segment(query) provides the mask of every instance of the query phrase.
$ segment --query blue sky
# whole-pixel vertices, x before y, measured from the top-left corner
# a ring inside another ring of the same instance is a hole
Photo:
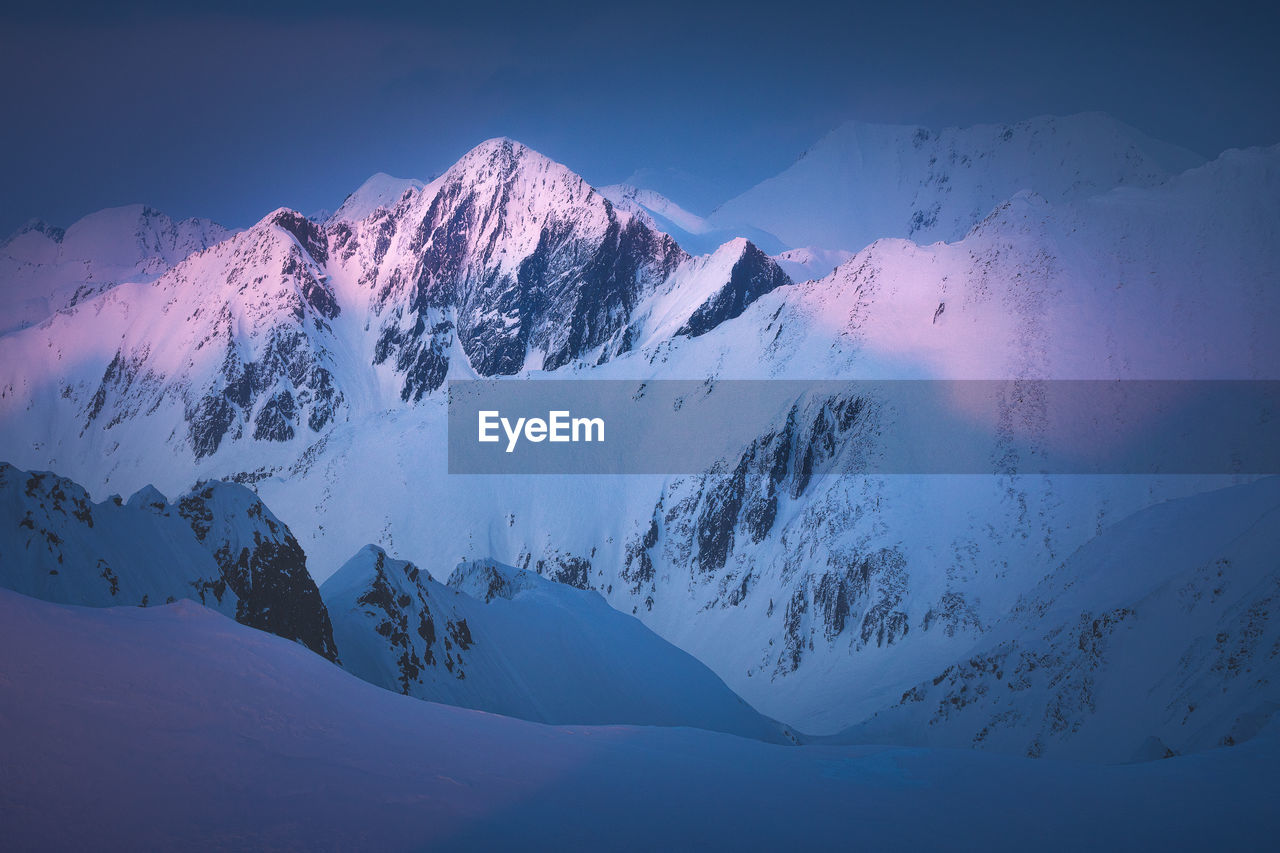
[[[233,226],[247,225],[281,204],[307,211],[333,206],[375,170],[421,178],[440,171],[488,136],[510,135],[569,165],[597,185],[623,180],[639,168],[658,186],[700,212],[785,167],[812,142],[845,119],[945,126],[1103,109],[1155,136],[1212,156],[1226,147],[1280,143],[1280,54],[1273,45],[1277,14],[1258,5],[1150,3],[784,3],[595,3],[381,4],[353,13],[350,4],[315,0],[270,5],[151,3],[5,11],[0,18],[1,109],[7,126],[0,140],[0,235],[37,216],[63,226],[100,207],[144,201],[178,216],[205,215]]]

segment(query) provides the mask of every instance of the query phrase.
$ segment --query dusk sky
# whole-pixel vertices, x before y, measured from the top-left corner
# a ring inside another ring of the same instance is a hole
[[[668,3],[382,4],[377,11],[351,12],[349,3],[275,3],[267,14],[252,4],[131,4],[128,9],[7,10],[0,19],[4,130],[0,143],[0,236],[36,216],[61,226],[102,207],[143,201],[177,216],[205,215],[231,226],[247,226],[274,207],[332,208],[373,172],[429,178],[485,137],[509,135],[563,162],[599,186],[647,169],[650,184],[701,212],[784,168],[820,136],[846,119],[945,126],[1102,109],[1150,134],[1212,157],[1225,148],[1280,143],[1280,52],[1275,49],[1277,13],[1258,4],[991,3],[831,4]]]

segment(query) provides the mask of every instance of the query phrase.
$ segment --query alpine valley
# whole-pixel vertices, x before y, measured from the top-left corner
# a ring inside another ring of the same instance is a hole
[[[487,379],[1280,379],[1280,147],[1230,150],[1207,162],[1098,113],[940,131],[859,124],[841,126],[778,177],[696,214],[651,188],[598,188],[518,141],[484,141],[430,182],[375,176],[323,219],[280,208],[241,232],[200,220],[175,222],[147,207],[95,213],[65,230],[35,222],[0,245],[0,582],[7,644],[12,620],[67,642],[39,654],[73,659],[98,642],[142,647],[166,636],[218,661],[215,681],[269,715],[255,684],[280,671],[291,696],[331,697],[342,726],[357,716],[358,697],[420,751],[434,728],[528,744],[546,774],[580,734],[385,697],[337,670],[416,699],[558,726],[670,726],[691,755],[813,749],[844,785],[844,768],[869,756],[987,774],[1003,785],[1043,756],[1109,765],[1169,758],[1170,778],[1229,760],[1264,764],[1280,709],[1280,479],[1237,475],[867,475],[865,463],[894,442],[896,413],[880,400],[806,395],[719,461],[692,475],[488,476],[447,473],[449,381]],[[601,756],[644,779],[655,733],[623,728]],[[1036,401],[1010,398],[1001,417],[1035,437]],[[162,613],[112,616],[68,606],[166,605]],[[1083,789],[1114,768],[1071,767],[1056,777]],[[22,688],[0,671],[0,720]],[[178,658],[169,651],[138,665],[162,679]],[[439,772],[479,785],[451,753]],[[996,439],[984,449],[996,472],[1010,447]],[[263,670],[236,672],[236,648]],[[911,846],[910,832],[871,846]]]

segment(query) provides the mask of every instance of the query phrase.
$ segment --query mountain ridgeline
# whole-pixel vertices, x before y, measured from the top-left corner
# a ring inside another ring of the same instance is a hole
[[[125,501],[117,497],[95,504],[80,485],[49,473],[27,472],[0,463],[0,586],[55,603],[94,606],[154,606],[194,600],[243,624],[294,641],[375,685],[413,697],[548,723],[691,726],[780,743],[796,742],[788,729],[754,711],[705,666],[646,629],[638,620],[613,610],[597,593],[576,589],[492,561],[458,566],[446,585],[373,545],[362,549],[319,589],[307,571],[306,556],[290,532],[251,491],[235,483],[208,482],[172,502],[150,486]]]
[[[151,486],[140,490],[126,502],[116,496],[95,504],[80,485],[51,473],[25,472],[0,462],[0,498],[4,504],[0,542],[0,585],[27,595],[56,602],[94,606],[160,605],[188,597],[250,626],[293,640],[330,660],[337,660],[330,621],[297,540],[251,491],[235,483],[205,483],[171,503]]]
[[[704,381],[709,395],[721,379],[1279,379],[1280,147],[1228,151],[1206,163],[1100,115],[941,131],[852,125],[834,132],[789,169],[703,218],[642,187],[594,188],[567,168],[507,138],[482,143],[429,183],[376,176],[321,222],[281,208],[239,233],[191,225],[184,259],[160,252],[146,274],[111,276],[69,301],[24,302],[22,326],[0,335],[0,457],[22,469],[53,470],[83,486],[6,468],[17,564],[3,568],[19,591],[78,604],[155,603],[188,596],[303,643],[390,690],[548,721],[616,720],[621,695],[643,718],[786,739],[775,719],[826,736],[849,730],[882,740],[928,724],[932,743],[1129,761],[1152,737],[1177,752],[1247,735],[1237,680],[1224,703],[1208,701],[1207,650],[1188,649],[1185,663],[1150,657],[1202,710],[1174,726],[1143,710],[1128,729],[1092,700],[1136,647],[1109,638],[1171,631],[1169,584],[1195,584],[1220,558],[1240,595],[1195,609],[1204,630],[1235,636],[1265,598],[1243,588],[1271,582],[1259,556],[1206,529],[1204,558],[1193,567],[1157,557],[1158,529],[1131,536],[1108,532],[1141,511],[1241,484],[1242,477],[869,476],[863,472],[902,435],[895,413],[874,398],[800,399],[705,471],[670,477],[461,477],[448,474],[446,382],[481,377]],[[1051,579],[1085,575],[1113,549],[1148,556],[1148,586],[1090,600],[1062,598]],[[3,244],[31,280],[64,281],[70,235],[41,225]],[[698,685],[692,705],[649,683],[647,705],[609,667],[642,651]],[[1035,400],[1012,399],[997,428],[1040,436]],[[579,706],[557,706],[561,674],[537,649],[583,672]],[[1068,601],[1056,635],[1036,633],[1027,614]],[[146,490],[118,506],[101,498],[151,485],[182,497],[172,504]],[[562,638],[542,619],[559,607],[581,631]],[[220,526],[222,495],[236,496],[243,525]],[[1011,694],[1007,674],[1026,659],[1041,668]],[[1000,472],[1011,446],[997,438],[981,449]],[[1270,506],[1265,487],[1219,500]],[[682,234],[720,241],[693,256]],[[480,594],[481,576],[514,594]],[[1116,615],[1152,604],[1163,617]],[[256,493],[275,513],[250,516]],[[284,594],[299,608],[292,617],[276,611]],[[743,716],[724,690],[758,708]],[[1183,694],[1157,691],[1165,711]],[[1076,678],[1072,697],[1049,684]],[[118,521],[129,534],[98,541]],[[1150,517],[1186,526],[1178,513]]]

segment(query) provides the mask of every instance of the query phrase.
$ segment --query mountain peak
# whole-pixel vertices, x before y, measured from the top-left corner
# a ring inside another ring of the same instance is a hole
[[[328,260],[327,238],[322,228],[308,217],[298,211],[283,207],[275,210],[262,220],[259,226],[275,226],[284,230],[294,237],[313,259],[322,264]]]
[[[549,582],[529,572],[505,565],[491,559],[460,562],[447,579],[446,585],[487,604],[495,598],[512,599],[520,592],[532,588],[537,584]]]
[[[377,172],[371,176],[357,189],[346,197],[338,209],[328,218],[333,221],[357,222],[365,219],[377,209],[392,206],[400,200],[406,192],[421,190],[425,185],[421,180],[410,178],[398,178],[383,172]]]
[[[154,485],[148,484],[139,489],[128,499],[127,506],[131,508],[146,508],[164,512],[168,505],[168,501],[165,495],[158,490]]]
[[[513,139],[506,137],[496,137],[480,143],[465,154],[445,173],[445,180],[455,180],[465,175],[480,181],[494,179],[504,182],[517,174],[546,176],[551,175],[586,189],[590,189],[585,180],[565,166]]]

